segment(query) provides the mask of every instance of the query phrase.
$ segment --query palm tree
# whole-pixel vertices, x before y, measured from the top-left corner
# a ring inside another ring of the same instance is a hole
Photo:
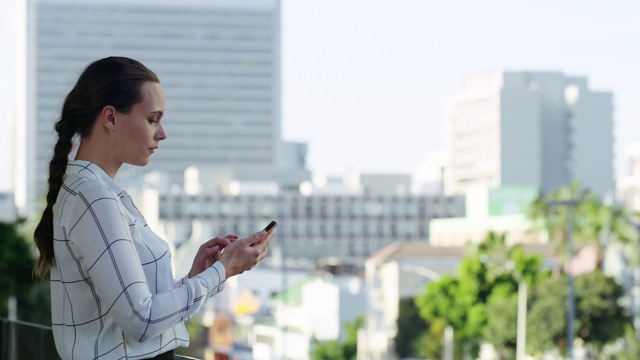
[[[541,192],[529,208],[528,217],[534,225],[532,230],[543,230],[555,245],[559,257],[566,259],[567,227],[569,220],[569,213],[573,215],[572,239],[576,247],[595,246],[597,250],[597,268],[602,269],[602,256],[604,249],[608,244],[615,243],[638,247],[638,239],[637,230],[628,221],[630,214],[628,210],[618,206],[605,204],[598,195],[588,189],[583,189],[577,181],[571,184],[545,194]],[[630,259],[632,263],[637,263],[638,259]]]

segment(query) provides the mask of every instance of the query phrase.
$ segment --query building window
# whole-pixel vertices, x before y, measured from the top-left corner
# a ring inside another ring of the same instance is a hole
[[[306,217],[308,218],[312,218],[313,216],[313,208],[312,203],[307,203],[306,206],[306,210],[305,208],[306,213]]]

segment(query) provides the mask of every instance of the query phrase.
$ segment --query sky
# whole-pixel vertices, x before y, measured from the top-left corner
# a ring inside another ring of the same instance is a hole
[[[447,96],[460,89],[465,77],[481,72],[497,70],[524,71],[557,71],[569,76],[587,76],[591,90],[612,92],[614,96],[614,131],[617,172],[622,175],[625,171],[621,156],[624,145],[640,140],[640,40],[640,2],[612,0],[544,0],[530,1],[508,0],[463,1],[397,0],[282,0],[282,135],[286,141],[300,141],[309,143],[308,166],[316,174],[340,176],[350,170],[383,173],[412,173],[429,152],[446,149],[446,126],[444,114]],[[9,120],[15,96],[15,0],[0,0],[0,112],[0,163],[0,190],[8,189],[10,156]]]

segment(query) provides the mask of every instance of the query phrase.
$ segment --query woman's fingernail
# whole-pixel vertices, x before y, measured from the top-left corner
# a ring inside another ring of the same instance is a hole
[[[267,233],[268,232],[262,231],[259,234],[259,239],[264,239]]]

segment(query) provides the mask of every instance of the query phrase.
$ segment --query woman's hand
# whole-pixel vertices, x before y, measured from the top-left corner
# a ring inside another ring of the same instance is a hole
[[[275,232],[275,228],[268,232],[262,231],[257,232],[248,237],[242,238],[235,241],[228,245],[222,253],[219,261],[224,265],[227,278],[240,274],[247,270],[251,269],[261,261],[267,254],[267,247],[271,239]]]
[[[230,244],[237,240],[239,236],[235,234],[231,234],[223,237],[216,237],[209,240],[200,246],[193,262],[192,267],[188,274],[189,278],[197,275],[211,266],[217,261],[220,260],[222,250]]]

